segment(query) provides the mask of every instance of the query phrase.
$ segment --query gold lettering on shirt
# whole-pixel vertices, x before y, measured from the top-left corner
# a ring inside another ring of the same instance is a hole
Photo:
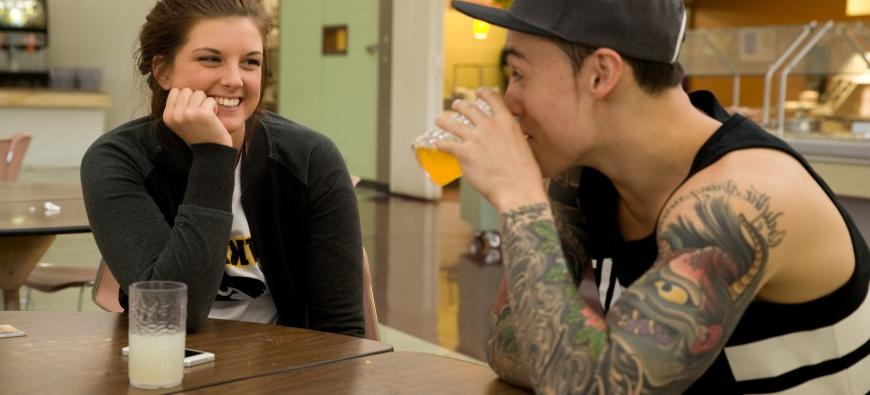
[[[253,264],[258,261],[258,257],[253,247],[253,243],[251,237],[242,237],[240,238],[233,238],[229,240],[226,256],[226,265],[239,266],[245,266]]]

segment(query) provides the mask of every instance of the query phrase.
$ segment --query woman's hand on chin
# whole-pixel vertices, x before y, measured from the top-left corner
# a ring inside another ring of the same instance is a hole
[[[189,88],[172,88],[169,93],[163,115],[163,122],[189,145],[204,143],[213,143],[234,146],[230,134],[217,116],[218,108],[216,101],[200,90],[195,91]]]

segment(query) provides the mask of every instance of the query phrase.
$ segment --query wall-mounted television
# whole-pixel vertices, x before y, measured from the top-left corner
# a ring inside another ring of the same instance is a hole
[[[47,28],[47,13],[46,0],[0,0],[0,30],[8,30],[38,32],[46,32]]]

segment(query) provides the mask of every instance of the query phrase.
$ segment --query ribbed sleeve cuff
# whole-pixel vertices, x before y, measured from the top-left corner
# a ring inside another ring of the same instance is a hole
[[[193,161],[189,173],[187,185],[183,203],[218,210],[232,212],[232,199],[234,183],[234,175],[235,159],[238,151],[234,148],[219,144],[210,143],[192,144]]]

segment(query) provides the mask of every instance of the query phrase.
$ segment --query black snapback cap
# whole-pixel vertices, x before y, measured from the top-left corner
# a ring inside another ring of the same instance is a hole
[[[686,26],[686,16],[683,0],[514,0],[509,10],[485,6],[465,1],[453,0],[452,7],[473,18],[509,29],[539,36],[558,38],[585,46],[610,48],[626,56],[643,60],[672,64],[677,61]]]

